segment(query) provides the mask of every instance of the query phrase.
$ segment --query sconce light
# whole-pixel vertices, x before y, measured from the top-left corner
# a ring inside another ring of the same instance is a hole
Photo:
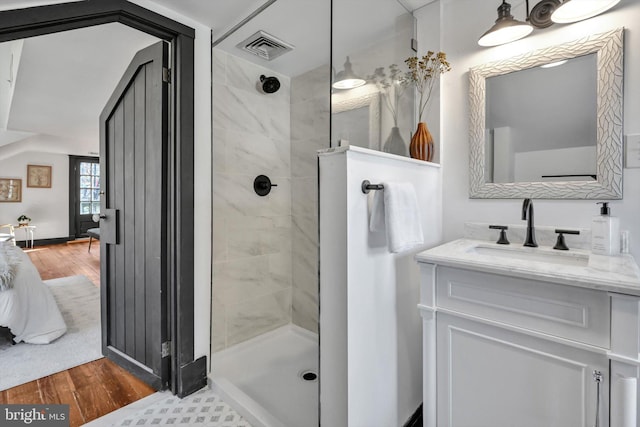
[[[590,18],[600,14],[608,10],[617,4],[621,0],[566,0],[562,2],[551,16],[551,20],[556,23],[571,23],[576,22]]]
[[[548,27],[554,23],[571,23],[590,18],[600,14],[610,9],[621,0],[540,0],[529,13],[529,1],[526,0],[526,19],[527,23],[515,20],[510,13],[511,5],[504,0],[498,9],[498,18],[495,23],[478,41],[479,46],[494,46],[504,44],[521,39],[530,34],[534,27],[540,29]]]
[[[530,24],[514,19],[510,12],[512,6],[504,0],[497,10],[498,14],[498,18],[490,29],[482,35],[478,41],[479,46],[495,46],[511,42],[525,37],[533,31],[533,28]]]
[[[367,82],[355,74],[352,69],[352,65],[347,55],[346,61],[344,65],[344,69],[336,74],[332,87],[338,89],[351,89],[362,86]]]

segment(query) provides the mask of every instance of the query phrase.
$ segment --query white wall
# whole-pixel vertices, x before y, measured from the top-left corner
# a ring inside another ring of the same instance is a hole
[[[24,214],[32,219],[32,225],[36,226],[34,239],[65,238],[69,236],[69,159],[67,155],[45,153],[39,152],[24,152],[8,159],[0,160],[0,177],[6,177],[22,179],[22,203],[0,203],[0,224],[9,223],[17,224],[17,217]],[[27,188],[27,168],[28,164],[52,166],[52,177],[51,188]],[[17,230],[16,240],[25,240],[24,231]]]
[[[441,187],[439,166],[420,161],[351,146],[346,151],[343,147],[335,152],[320,155],[320,338],[321,424],[329,426],[373,427],[401,426],[405,423],[422,402],[422,373],[421,321],[417,307],[419,299],[419,272],[413,254],[441,242]],[[385,233],[369,233],[369,201],[373,194],[366,195],[361,192],[361,182],[366,179],[374,183],[398,181],[411,183],[417,191],[425,244],[422,248],[401,254],[389,253]]]
[[[544,30],[536,30],[531,36],[513,43],[492,48],[482,48],[477,45],[477,38],[495,22],[497,2],[470,0],[440,0],[442,17],[440,49],[446,52],[452,65],[452,71],[442,76],[442,92],[440,104],[442,117],[441,158],[443,176],[444,228],[444,240],[451,240],[462,236],[464,221],[477,221],[495,223],[518,223],[520,216],[522,200],[471,200],[468,196],[469,167],[468,109],[468,69],[479,64],[506,58],[532,50],[575,40],[590,34],[625,27],[624,129],[624,135],[640,133],[640,64],[640,1],[623,0],[612,10],[600,16],[584,21],[568,25],[556,25]],[[598,214],[595,201],[555,200],[535,200],[536,225],[590,228],[592,216]],[[611,202],[612,214],[620,217],[622,229],[628,229],[631,233],[631,253],[640,259],[640,222],[637,218],[640,210],[640,169],[624,169],[624,200]],[[519,20],[524,18],[524,3],[520,2],[511,11]],[[419,17],[419,28],[426,23]]]
[[[195,74],[194,79],[195,90],[194,95],[195,150],[194,175],[197,183],[195,187],[194,226],[196,231],[194,245],[195,310],[194,353],[195,358],[205,355],[209,356],[210,330],[211,271],[211,180],[212,159],[211,148],[211,47],[210,28],[163,7],[159,6],[151,0],[130,0],[131,2],[159,13],[169,18],[182,23],[196,30],[194,57]],[[0,10],[5,10],[40,5],[64,3],[60,0],[35,0],[6,3],[0,6]]]

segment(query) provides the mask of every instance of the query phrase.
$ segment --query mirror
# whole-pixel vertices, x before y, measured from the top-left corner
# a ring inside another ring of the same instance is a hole
[[[623,28],[611,32],[590,36],[580,40],[536,51],[498,62],[481,65],[470,69],[470,198],[521,198],[526,197],[556,199],[622,199],[622,128]]]

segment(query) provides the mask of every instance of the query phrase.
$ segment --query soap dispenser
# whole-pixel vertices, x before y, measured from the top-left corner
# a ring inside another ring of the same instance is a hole
[[[607,202],[597,202],[603,206],[600,209],[600,215],[594,216],[592,223],[591,248],[592,253],[606,255],[618,255],[620,252],[620,243],[619,218],[610,215],[610,209]]]

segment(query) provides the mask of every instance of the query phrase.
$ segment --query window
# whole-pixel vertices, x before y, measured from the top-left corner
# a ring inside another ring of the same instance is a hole
[[[94,214],[100,214],[100,164],[91,162],[80,162],[79,173],[80,182],[79,189],[79,215]]]

